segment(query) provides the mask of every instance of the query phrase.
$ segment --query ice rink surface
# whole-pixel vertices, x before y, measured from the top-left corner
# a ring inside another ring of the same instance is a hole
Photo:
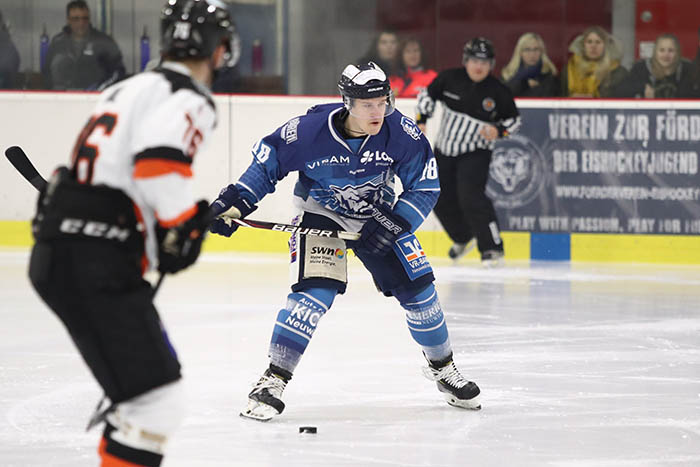
[[[185,424],[172,440],[164,466],[552,466],[583,467],[612,466],[700,466],[700,267],[514,262],[501,269],[487,270],[468,260],[456,266],[441,260],[432,261],[459,369],[481,386],[483,410],[477,412],[448,407],[433,384],[421,375],[423,359],[406,328],[402,308],[375,292],[371,279],[354,257],[350,262],[350,287],[325,317],[285,393],[286,410],[280,418],[264,424],[239,418],[250,388],[268,364],[266,354],[274,319],[288,292],[286,257],[279,255],[205,255],[193,270],[166,279],[155,301],[182,362],[189,403]],[[59,322],[35,295],[26,278],[27,253],[0,252],[0,466],[96,466],[99,428],[85,434],[85,424],[101,394]],[[318,434],[298,434],[301,425],[318,426]]]

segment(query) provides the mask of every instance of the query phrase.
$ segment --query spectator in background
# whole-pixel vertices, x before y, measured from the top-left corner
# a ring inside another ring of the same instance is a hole
[[[620,41],[598,26],[592,26],[587,29],[571,43],[569,50],[573,55],[562,72],[562,88],[564,96],[579,97],[611,97],[616,86],[628,75],[626,69],[619,64],[622,57],[622,47]]]
[[[416,97],[421,90],[426,88],[437,75],[437,71],[430,69],[425,69],[424,64],[424,56],[421,44],[418,39],[414,37],[410,37],[402,42],[400,49],[401,64],[397,73],[389,77],[392,89],[396,97]]]
[[[400,68],[399,61],[399,39],[397,34],[390,30],[382,30],[375,38],[372,43],[370,48],[364,56],[358,60],[358,63],[363,63],[374,62],[389,76],[397,73]]]
[[[234,24],[231,38],[230,49],[224,58],[224,66],[216,71],[212,85],[212,92],[219,93],[232,93],[240,91],[242,88],[241,77],[238,64],[240,60],[242,49],[241,39],[237,29]],[[229,13],[233,15],[230,9],[229,7]]]
[[[638,60],[632,67],[629,74],[616,88],[615,97],[658,98],[678,98],[691,97],[693,75],[691,62],[681,57],[679,40],[674,34],[663,34],[656,39],[651,58]]]
[[[20,59],[17,49],[12,40],[7,27],[4,22],[2,12],[0,12],[0,88],[12,88],[14,83],[14,78],[19,69]]]
[[[694,61],[692,63],[692,82],[691,97],[696,98],[700,98],[700,27],[698,30],[698,47]]]
[[[122,61],[122,55],[117,45],[111,37],[93,28],[90,22],[90,13],[87,4],[84,0],[73,0],[68,3],[66,9],[68,24],[52,40],[47,53],[44,79],[46,88],[64,90],[69,89],[100,90],[124,77],[125,73],[125,68]]]
[[[510,61],[502,70],[502,76],[503,80],[511,90],[515,97],[548,97],[560,95],[560,84],[557,74],[557,69],[547,55],[543,39],[536,33],[529,32],[524,34],[519,38]]]

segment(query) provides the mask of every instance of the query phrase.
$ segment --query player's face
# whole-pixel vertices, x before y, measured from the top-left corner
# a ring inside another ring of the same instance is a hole
[[[537,64],[541,58],[542,52],[540,45],[537,40],[531,39],[526,41],[522,50],[521,55],[522,61],[525,66],[533,66]]]
[[[587,37],[584,40],[584,54],[587,59],[592,60],[596,60],[601,59],[605,51],[604,43],[602,39],[598,34],[594,33],[589,33]]]
[[[353,124],[364,133],[371,135],[376,135],[381,129],[387,107],[387,96],[367,99],[355,99],[351,109],[349,118],[353,118]]]
[[[669,39],[661,39],[657,45],[656,54],[656,59],[662,67],[666,68],[670,67],[673,63],[675,59],[676,55],[676,50],[675,45],[673,40]]]
[[[470,79],[475,82],[479,82],[484,80],[487,77],[491,70],[491,61],[489,60],[471,57],[466,61],[465,67]]]
[[[68,13],[67,21],[71,31],[71,34],[79,38],[86,36],[89,30],[90,20],[89,10],[81,8],[71,8]]]

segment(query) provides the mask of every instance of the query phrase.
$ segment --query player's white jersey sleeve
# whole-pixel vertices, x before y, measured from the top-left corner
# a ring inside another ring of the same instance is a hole
[[[146,253],[151,266],[156,266],[157,252],[154,232],[155,221],[166,227],[179,224],[196,213],[195,202],[192,192],[192,160],[209,139],[216,122],[216,113],[210,94],[190,78],[186,67],[180,64],[166,62],[163,68],[141,74],[110,87],[101,96],[94,114],[79,139],[73,157],[79,181],[95,184],[103,184],[123,190],[138,206],[146,228]]]

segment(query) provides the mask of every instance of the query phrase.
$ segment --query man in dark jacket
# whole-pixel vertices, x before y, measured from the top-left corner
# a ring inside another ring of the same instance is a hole
[[[100,90],[122,78],[125,74],[125,68],[122,61],[122,55],[117,45],[111,37],[93,28],[90,22],[90,14],[88,6],[84,0],[73,0],[67,4],[66,10],[67,16],[67,24],[62,31],[53,38],[48,50],[44,72],[45,86],[50,89],[64,90],[69,89]]]
[[[0,88],[9,88],[13,87],[14,76],[19,71],[20,59],[17,49],[12,40],[8,30],[3,20],[2,14],[0,11]]]

